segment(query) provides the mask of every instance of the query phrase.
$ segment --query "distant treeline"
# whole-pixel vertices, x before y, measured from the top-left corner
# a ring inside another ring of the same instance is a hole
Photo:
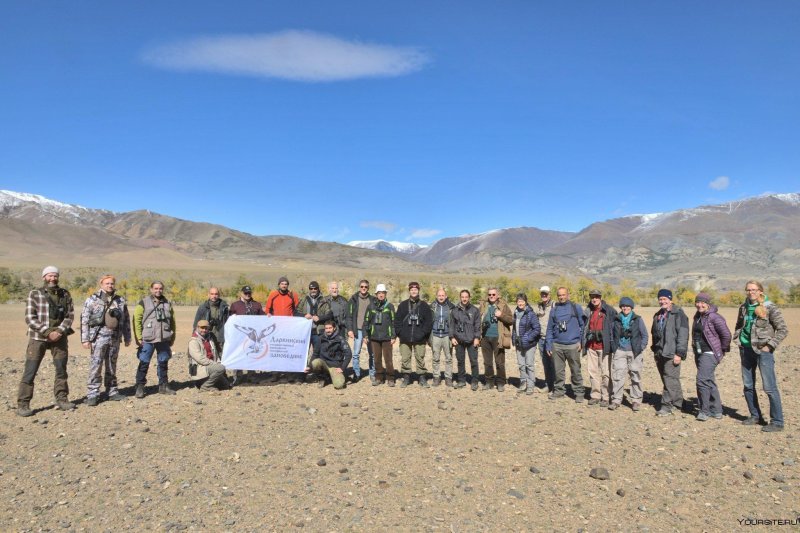
[[[474,304],[484,298],[487,287],[496,286],[507,301],[514,301],[518,293],[526,293],[530,302],[538,300],[540,285],[551,286],[554,298],[556,287],[567,286],[574,301],[587,302],[589,289],[597,288],[602,291],[603,299],[615,306],[622,296],[632,297],[638,306],[657,306],[657,292],[662,287],[655,285],[649,288],[637,287],[634,281],[624,279],[617,285],[596,282],[588,278],[547,280],[538,281],[503,276],[496,278],[475,276],[470,284],[442,280],[429,276],[373,274],[364,275],[371,281],[372,291],[378,283],[385,283],[389,291],[388,298],[395,303],[407,298],[407,283],[412,280],[420,282],[422,297],[429,301],[434,299],[438,287],[445,287],[452,302],[458,301],[458,292],[465,288],[470,290]],[[196,305],[206,300],[211,283],[181,276],[179,271],[167,277],[148,273],[137,272],[117,277],[117,291],[133,303],[149,292],[150,283],[157,279],[164,283],[166,296],[177,305]],[[0,302],[23,301],[29,290],[42,282],[32,274],[14,272],[7,268],[0,268]],[[76,301],[84,299],[97,290],[101,272],[94,272],[90,269],[70,269],[62,274],[61,286],[68,288]],[[699,290],[683,285],[669,288],[673,291],[675,301],[684,305],[692,305],[697,292],[708,292],[718,306],[737,306],[744,300],[744,290],[722,292],[710,287],[704,287]],[[236,300],[242,285],[252,286],[254,298],[263,303],[270,291],[276,287],[277,282],[270,284],[252,279],[241,273],[236,280],[216,285],[228,301]],[[769,298],[779,305],[800,304],[800,283],[793,284],[786,293],[775,283],[768,283],[765,288]],[[341,295],[348,297],[357,290],[358,279],[341,279],[318,276],[313,278],[321,284],[323,294],[327,294],[327,282],[338,281]],[[291,289],[303,295],[312,278],[301,273],[291,278]]]

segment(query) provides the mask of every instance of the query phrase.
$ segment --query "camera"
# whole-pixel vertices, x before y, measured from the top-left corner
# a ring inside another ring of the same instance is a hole
[[[162,307],[157,307],[155,310],[156,321],[162,322],[168,320],[164,311]]]
[[[496,316],[492,316],[490,319],[490,323],[493,324],[499,323],[498,322],[498,318]]]
[[[460,333],[465,333],[465,331],[464,327],[462,323],[458,323],[457,326],[457,332]]]
[[[419,326],[420,322],[420,319],[418,313],[408,314],[408,319],[407,321],[408,325],[415,326]]]
[[[207,321],[209,321],[210,329],[214,329],[219,326],[219,321],[220,320],[211,318]]]
[[[621,338],[626,339],[630,339],[632,338],[632,334],[630,329],[623,329],[621,333]]]
[[[122,317],[122,312],[117,308],[113,308],[108,311],[109,315],[113,318],[119,321]]]
[[[603,336],[602,331],[596,330],[590,330],[588,334],[587,335],[587,342],[602,342],[603,340]]]
[[[559,321],[557,324],[558,330],[561,332],[566,332],[567,330],[567,321],[563,320],[564,321]]]
[[[437,321],[435,329],[438,331],[444,331],[446,328],[445,321],[443,317],[440,317]]]
[[[376,325],[382,325],[383,321],[383,312],[379,312],[375,314],[375,316],[373,322]]]

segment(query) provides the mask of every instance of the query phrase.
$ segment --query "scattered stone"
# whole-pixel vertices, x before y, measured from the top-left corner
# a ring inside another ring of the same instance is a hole
[[[625,490],[622,488],[621,488],[616,491],[617,496],[624,497],[626,494]]]
[[[754,447],[750,444],[746,444],[746,448],[751,449]]]
[[[524,499],[525,495],[519,491],[515,489],[510,489],[507,493],[508,495],[518,499]]]
[[[349,403],[345,401],[344,401],[340,403],[340,406],[343,407],[348,407],[349,405]]]
[[[305,526],[305,522],[302,520],[296,521],[294,525],[299,528],[303,528]]]
[[[537,467],[533,466],[531,466],[530,465],[529,470],[532,474],[539,474],[540,472],[540,471]]]
[[[707,448],[703,448],[701,451],[701,453],[706,454],[710,453],[710,450]]]
[[[317,466],[321,466],[319,467],[325,466],[327,465],[327,461],[323,458],[322,458],[317,461]]]
[[[752,472],[748,471],[745,471],[743,474],[744,477],[749,480],[753,480],[754,477]]]
[[[638,508],[639,511],[646,512],[647,510],[646,506],[644,505],[639,505]]]
[[[341,473],[343,474],[348,472],[348,468],[344,467],[343,467],[339,469],[339,473]]]
[[[385,489],[388,488],[389,484],[388,482],[384,480],[380,480],[378,483],[379,488]]]
[[[234,493],[232,491],[228,490],[224,490],[222,493],[222,496],[226,497],[230,497],[234,496]]]
[[[794,459],[788,458],[782,462],[783,466],[793,466],[795,463]]]
[[[784,475],[779,473],[775,475],[774,475],[772,479],[776,482],[782,484],[786,482],[786,479]]]
[[[229,519],[225,521],[224,524],[228,526],[232,526],[236,524],[236,520],[234,519]]]
[[[600,480],[610,480],[610,474],[606,468],[600,467],[592,468],[589,474],[592,478]]]
[[[308,413],[313,415],[314,414],[317,412],[317,409],[313,408],[314,407],[309,407],[307,410]]]

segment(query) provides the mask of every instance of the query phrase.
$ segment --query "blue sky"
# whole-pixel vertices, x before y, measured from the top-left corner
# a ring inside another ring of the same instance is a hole
[[[64,202],[121,211],[144,208],[182,218],[218,223],[255,234],[286,234],[326,240],[387,239],[429,243],[441,237],[523,225],[575,231],[597,220],[635,213],[659,212],[774,192],[800,191],[800,2],[662,2],[398,1],[291,2],[69,2],[5,1],[0,6],[0,188],[39,194]]]

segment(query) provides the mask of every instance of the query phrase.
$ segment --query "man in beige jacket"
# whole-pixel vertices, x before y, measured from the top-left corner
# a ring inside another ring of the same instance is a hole
[[[212,339],[210,333],[210,323],[206,320],[199,320],[188,344],[188,353],[189,373],[192,380],[204,380],[200,387],[200,391],[226,390],[230,388],[226,374],[226,369],[220,362],[220,357],[217,350],[216,344]]]

